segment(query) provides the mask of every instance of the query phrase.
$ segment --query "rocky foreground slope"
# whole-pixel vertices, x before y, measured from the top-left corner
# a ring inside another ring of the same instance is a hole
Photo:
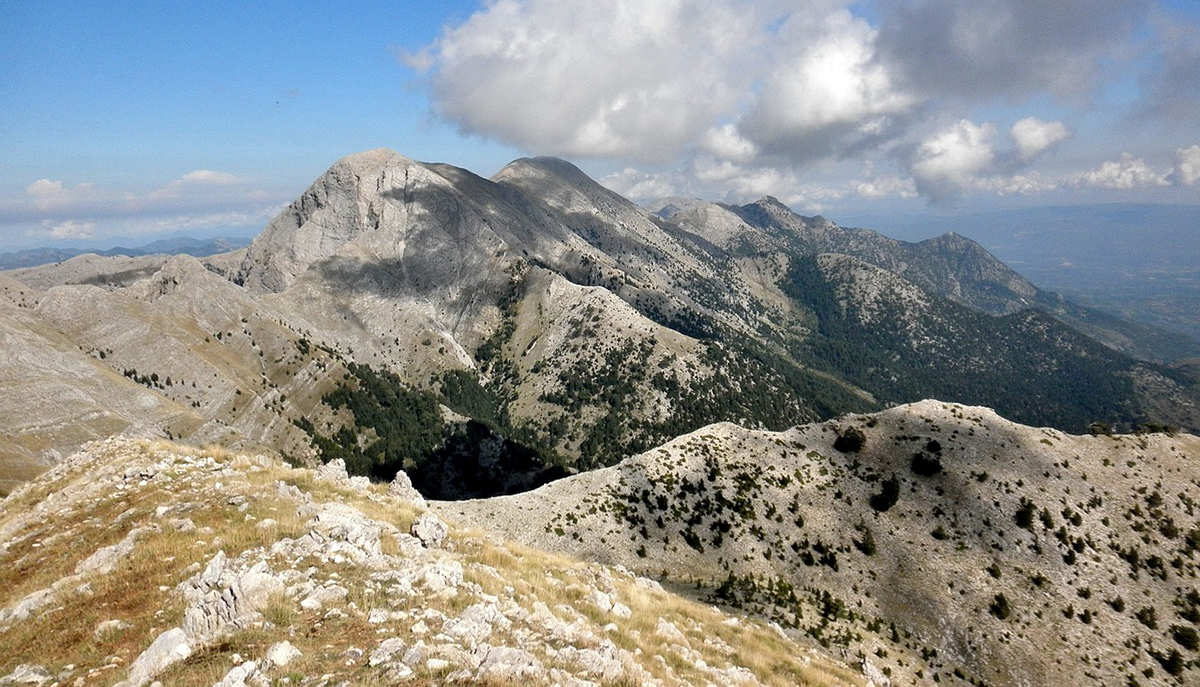
[[[316,471],[290,468],[268,458],[115,437],[91,444],[0,501],[0,685],[221,685],[438,685],[442,684],[673,685],[849,685],[867,682],[861,675],[769,627],[683,599],[626,570],[539,552],[478,531],[445,526],[403,478],[388,486],[348,477],[337,462]]]
[[[1200,511],[1200,436],[1163,434],[1078,436],[1011,423],[985,408],[925,401],[873,414],[848,416],[783,432],[754,431],[728,423],[709,426],[606,469],[573,476],[525,494],[435,505],[448,518],[501,532],[519,542],[694,586],[701,597],[760,613],[827,646],[870,658],[898,684],[1079,685],[1174,685],[1200,682]]]

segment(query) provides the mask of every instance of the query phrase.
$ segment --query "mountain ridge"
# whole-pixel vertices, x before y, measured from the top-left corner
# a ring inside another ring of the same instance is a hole
[[[487,445],[541,457],[547,470],[603,466],[711,422],[726,420],[769,430],[938,395],[988,405],[1021,420],[1081,431],[1093,420],[1124,428],[1150,420],[1187,428],[1199,427],[1196,381],[1181,373],[1106,352],[1048,320],[994,318],[1026,307],[1037,289],[961,235],[912,244],[798,215],[771,199],[740,207],[683,201],[669,217],[651,213],[596,183],[568,162],[545,158],[518,159],[488,180],[449,165],[417,162],[385,148],[346,156],[275,217],[245,251],[195,259],[136,258],[81,260],[15,274],[32,287],[32,318],[61,331],[92,360],[199,417],[169,428],[162,418],[130,418],[128,426],[204,441],[221,436],[244,447],[271,447],[304,462],[345,445],[349,462],[382,477],[402,466],[421,479],[420,463],[453,445],[457,461]],[[336,399],[383,387],[392,374],[420,408],[439,407],[443,449],[430,443],[419,456],[400,456],[377,413],[390,402],[382,395],[353,408]],[[973,362],[968,384],[959,357]],[[1052,394],[1028,393],[1034,381]],[[896,380],[896,365],[914,384]]]

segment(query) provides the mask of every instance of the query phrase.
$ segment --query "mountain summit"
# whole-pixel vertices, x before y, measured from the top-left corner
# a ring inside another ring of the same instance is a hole
[[[60,266],[21,271],[5,290],[3,325],[30,340],[52,340],[65,358],[32,377],[27,359],[11,351],[0,362],[0,371],[20,387],[36,377],[38,389],[9,395],[6,460],[24,477],[90,439],[125,430],[280,451],[299,461],[344,457],[356,470],[383,478],[404,466],[433,496],[474,495],[485,483],[516,491],[571,470],[607,465],[713,422],[728,421],[766,430],[933,397],[991,407],[1017,421],[1081,432],[1093,421],[1121,429],[1147,420],[1185,428],[1200,427],[1195,379],[1112,348],[1134,338],[1095,318],[1076,331],[1083,309],[1039,290],[961,234],[911,244],[793,212],[771,197],[741,207],[678,199],[655,214],[600,186],[568,162],[551,158],[517,159],[488,180],[451,165],[418,162],[381,148],[337,161],[242,251],[186,262],[148,259],[106,274],[106,264],[81,257]],[[56,402],[90,375],[107,381],[91,390],[92,405]],[[33,417],[24,397],[46,397],[50,424]],[[387,419],[399,404],[407,420]]]

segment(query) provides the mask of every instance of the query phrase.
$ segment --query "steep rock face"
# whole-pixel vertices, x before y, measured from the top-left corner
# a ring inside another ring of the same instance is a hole
[[[986,409],[929,401],[777,433],[744,430],[731,424],[712,425],[607,469],[581,474],[515,497],[434,505],[447,517],[471,525],[497,529],[523,542],[706,587],[706,598],[754,610],[832,646],[843,646],[889,668],[893,680],[948,684],[1119,684],[1132,677],[1142,684],[1188,684],[1196,676],[1194,637],[1200,623],[1200,601],[1194,583],[1200,551],[1200,438],[1188,435],[1076,436],[1014,424]]]
[[[425,166],[390,151],[378,150],[345,157],[324,174],[296,201],[270,223],[248,249],[242,268],[242,280],[253,291],[282,292],[295,283],[298,277],[315,264],[328,279],[355,291],[408,292],[436,302],[445,314],[471,305],[477,291],[494,292],[509,262],[506,243],[490,229],[488,218],[479,213],[451,183]]]

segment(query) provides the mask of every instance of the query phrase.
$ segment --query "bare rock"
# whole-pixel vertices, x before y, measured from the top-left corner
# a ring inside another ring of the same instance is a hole
[[[54,679],[50,672],[43,666],[34,664],[22,664],[17,666],[13,672],[6,676],[0,678],[0,686],[6,687],[10,685],[42,685],[52,681]]]
[[[276,643],[269,647],[265,655],[265,659],[266,663],[272,666],[282,667],[286,666],[292,661],[302,656],[302,652],[286,640],[281,642]]]
[[[505,681],[526,678],[540,679],[545,677],[546,671],[540,661],[532,654],[524,650],[508,647],[489,647],[478,669],[477,680],[500,680]]]
[[[309,594],[305,599],[300,602],[300,606],[307,610],[317,610],[328,604],[334,603],[345,599],[349,593],[347,588],[334,584],[319,587]]]
[[[448,532],[447,525],[433,513],[427,511],[417,518],[411,528],[411,533],[428,548],[438,548],[443,544]]]
[[[421,494],[413,485],[408,475],[403,470],[399,470],[389,487],[389,494],[422,508],[427,508],[427,502]]]
[[[387,664],[396,661],[396,657],[406,650],[406,644],[403,639],[396,637],[391,637],[383,641],[371,654],[369,660],[369,666],[374,667],[383,664]]]
[[[113,619],[99,622],[92,633],[95,638],[100,638],[106,635],[116,632],[131,628],[131,624],[119,619]]]
[[[157,526],[135,527],[118,543],[98,550],[77,565],[75,571],[76,576],[93,572],[100,574],[106,574],[112,571],[120,561],[132,553],[137,539],[148,532],[159,530]]]
[[[443,629],[444,634],[461,640],[469,646],[480,644],[490,638],[496,626],[507,628],[511,622],[502,614],[494,604],[484,603],[478,603],[466,608],[460,616],[448,622]]]
[[[258,667],[255,661],[248,661],[231,669],[222,680],[214,684],[213,687],[247,687],[249,681],[259,675]]]
[[[193,650],[183,629],[176,627],[162,633],[155,640],[131,665],[126,679],[118,684],[117,687],[140,687],[148,683],[156,676],[175,663],[185,659],[191,655]]]
[[[416,581],[427,590],[435,594],[450,589],[455,589],[462,584],[464,578],[462,565],[457,561],[451,560],[438,560],[418,570],[415,576]]]
[[[344,460],[340,458],[337,458],[321,465],[316,470],[316,477],[319,479],[336,483],[348,482],[350,478],[348,474]]]

